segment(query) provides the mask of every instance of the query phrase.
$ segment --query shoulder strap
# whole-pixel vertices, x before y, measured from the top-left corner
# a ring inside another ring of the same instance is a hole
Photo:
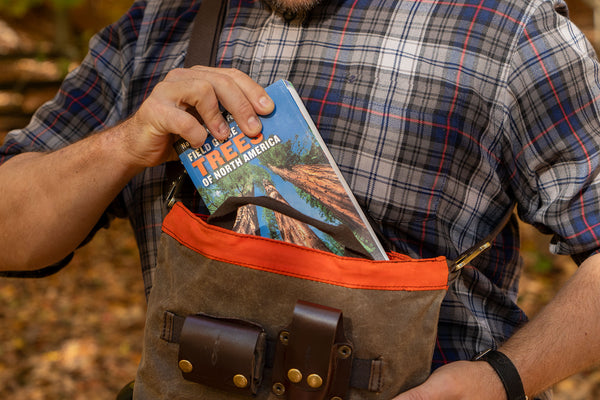
[[[219,38],[224,22],[224,18],[226,13],[227,1],[217,0],[203,0],[200,5],[194,21],[184,66],[189,67],[196,65],[214,66],[215,64]]]
[[[224,22],[227,5],[227,0],[203,0],[194,19],[192,30],[184,63],[184,67],[188,68],[195,65],[213,66],[215,65],[220,33],[221,33]],[[178,161],[173,161],[166,164],[165,174],[166,178],[163,193],[166,193],[165,203],[169,209],[172,206],[185,181],[185,171],[183,165]]]

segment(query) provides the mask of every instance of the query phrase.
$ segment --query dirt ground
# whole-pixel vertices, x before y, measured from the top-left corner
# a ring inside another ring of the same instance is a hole
[[[89,245],[78,251],[69,267],[54,276],[36,280],[0,279],[0,399],[58,400],[62,399],[85,400],[113,399],[121,387],[133,379],[140,357],[145,311],[145,301],[137,251],[130,227],[126,221],[115,221],[109,230],[101,231]],[[545,251],[548,239],[525,227],[523,241],[524,254],[527,270],[521,284],[520,304],[531,314],[535,314],[576,268],[567,257],[553,257]],[[556,384],[555,400],[587,400],[600,399],[600,369],[593,369]],[[41,40],[33,34],[24,40],[3,33],[2,19],[0,14],[0,53],[9,46],[38,46]],[[10,94],[19,104],[26,103],[25,109],[34,109],[48,93],[26,96],[21,93],[15,92]],[[49,68],[56,77],[56,65],[33,59],[15,69],[22,72],[27,70],[40,72],[44,68]],[[578,3],[571,10],[579,15],[583,24],[589,24],[590,11]],[[76,18],[83,27],[93,25],[85,18],[96,17],[97,13],[82,13]],[[7,74],[9,64],[0,64],[0,82]],[[0,112],[4,100],[0,90]],[[114,13],[108,13],[106,18],[113,18]],[[109,0],[114,4],[120,0]]]

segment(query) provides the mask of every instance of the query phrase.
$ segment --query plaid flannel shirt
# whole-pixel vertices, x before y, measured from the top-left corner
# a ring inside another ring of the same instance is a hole
[[[552,250],[582,260],[600,246],[600,217],[598,210],[600,179],[599,66],[591,47],[579,30],[558,11],[563,5],[557,0],[508,1],[490,0],[339,0],[318,5],[305,21],[287,20],[269,11],[259,0],[234,0],[230,2],[219,46],[217,66],[239,68],[264,86],[284,77],[295,85],[358,200],[397,251],[416,257],[444,255],[452,259],[491,231],[516,198],[521,219],[553,235]],[[10,133],[0,151],[0,163],[21,152],[54,150],[115,124],[131,115],[168,71],[182,65],[199,0],[147,1],[137,1],[122,19],[100,32],[91,42],[89,54],[78,69],[67,78],[57,96],[38,111],[27,128]],[[459,280],[452,286],[442,306],[433,368],[453,360],[470,358],[475,353],[504,341],[527,318],[515,304],[521,267],[517,222],[513,219],[487,252],[464,270]],[[130,217],[140,249],[146,292],[151,289],[161,222],[165,166],[146,169],[126,186],[107,214]],[[188,207],[202,207],[198,198],[189,194]]]

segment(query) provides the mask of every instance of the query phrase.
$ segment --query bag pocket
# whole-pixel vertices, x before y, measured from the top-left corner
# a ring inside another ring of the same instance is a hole
[[[178,365],[182,373],[182,377],[186,380],[241,394],[255,395],[262,380],[266,342],[266,335],[264,329],[258,325],[241,319],[221,318],[200,314],[185,317],[179,338]]]

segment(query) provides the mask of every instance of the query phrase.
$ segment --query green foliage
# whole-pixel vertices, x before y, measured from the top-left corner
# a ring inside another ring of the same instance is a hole
[[[301,155],[301,163],[309,165],[318,164],[324,163],[325,161],[323,158],[322,150],[320,148],[318,144],[315,139],[311,144],[310,150]]]
[[[266,222],[267,226],[269,230],[269,237],[273,239],[277,239],[282,240],[281,232],[279,231],[275,216],[275,212],[269,209],[261,207],[263,215],[263,217]]]
[[[300,188],[295,186],[295,189],[300,198],[301,198],[314,209],[318,210],[320,214],[324,221],[333,224],[339,224],[340,222],[338,218],[333,214],[333,212],[320,201]]]
[[[554,267],[552,258],[547,257],[542,254],[536,254],[535,261],[532,265],[533,270],[537,273],[542,274],[547,274],[551,273]]]
[[[57,9],[67,9],[72,8],[78,6],[84,2],[84,0],[49,0],[50,5],[54,8]]]
[[[291,141],[287,141],[280,144],[272,148],[267,152],[262,153],[258,158],[262,164],[267,165],[273,165],[280,168],[286,168],[291,165],[297,164],[299,161],[299,155],[291,150],[292,145]]]
[[[42,4],[44,0],[0,0],[0,12],[12,16],[17,17],[21,17],[25,15],[29,10]]]
[[[15,17],[23,17],[32,9],[43,5],[47,6],[51,9],[60,10],[66,10],[80,5],[86,0],[0,0],[0,12]]]
[[[332,253],[339,255],[344,255],[344,246],[340,243],[333,239],[330,235],[324,233],[319,236],[325,245],[329,248]]]
[[[259,156],[259,161],[265,165],[269,164],[281,168],[288,168],[294,165],[301,164],[305,164],[309,165],[322,163],[324,162],[321,151],[313,137],[300,138],[297,134],[294,140],[286,141],[272,148],[267,152],[264,153]]]

